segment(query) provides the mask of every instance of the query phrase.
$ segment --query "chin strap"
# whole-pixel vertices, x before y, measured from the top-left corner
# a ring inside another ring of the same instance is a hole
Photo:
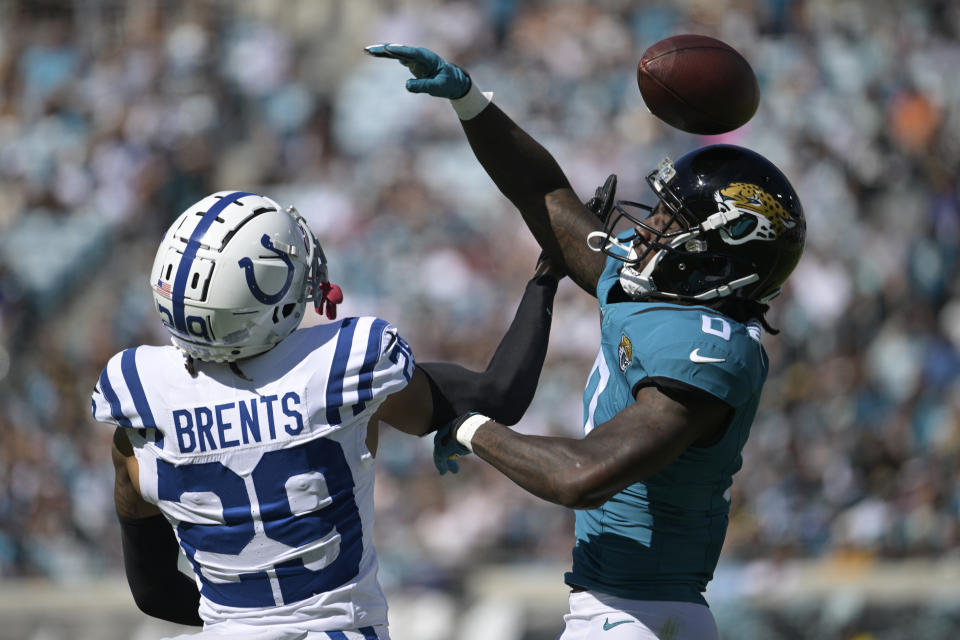
[[[336,306],[342,302],[344,297],[341,288],[337,285],[327,281],[319,283],[318,287],[321,293],[319,301],[315,303],[316,308],[318,312],[323,313],[331,320],[336,319],[337,312]]]

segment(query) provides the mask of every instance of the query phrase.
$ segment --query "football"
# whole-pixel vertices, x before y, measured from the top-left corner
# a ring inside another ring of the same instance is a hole
[[[702,35],[686,34],[673,36],[657,42],[646,50],[638,65],[637,78],[640,92],[647,107],[654,115],[673,127],[695,134],[712,135],[728,132],[746,124],[756,111],[759,103],[759,88],[756,76],[751,66],[739,52],[722,41]]]

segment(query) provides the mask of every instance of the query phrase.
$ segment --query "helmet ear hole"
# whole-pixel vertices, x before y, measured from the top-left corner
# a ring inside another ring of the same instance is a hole
[[[274,324],[279,323],[281,319],[287,318],[295,311],[297,304],[295,303],[289,303],[282,305],[278,305],[273,308],[272,320]]]

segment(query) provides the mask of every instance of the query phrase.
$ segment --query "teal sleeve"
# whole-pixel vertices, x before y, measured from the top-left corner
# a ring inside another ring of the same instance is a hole
[[[675,307],[671,310],[640,314],[623,327],[623,333],[632,345],[632,358],[624,373],[632,392],[636,391],[637,384],[647,378],[659,377],[672,379],[706,392],[734,407],[742,405],[758,393],[765,377],[759,345],[747,335],[740,324],[726,338],[702,332],[701,325],[702,312],[695,308],[678,312]]]
[[[689,351],[679,355],[673,350],[668,348],[659,350],[647,358],[648,364],[644,367],[629,367],[625,374],[634,394],[638,384],[645,379],[659,377],[672,379],[706,392],[734,407],[738,406],[746,402],[752,394],[738,367],[713,363],[696,364],[689,360]]]

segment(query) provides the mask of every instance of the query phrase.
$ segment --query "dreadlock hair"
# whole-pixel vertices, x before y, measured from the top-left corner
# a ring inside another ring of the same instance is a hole
[[[777,335],[780,331],[772,327],[766,320],[765,315],[769,310],[769,305],[752,300],[734,297],[723,298],[717,307],[720,311],[743,324],[753,319],[757,320],[766,332],[772,335]]]

